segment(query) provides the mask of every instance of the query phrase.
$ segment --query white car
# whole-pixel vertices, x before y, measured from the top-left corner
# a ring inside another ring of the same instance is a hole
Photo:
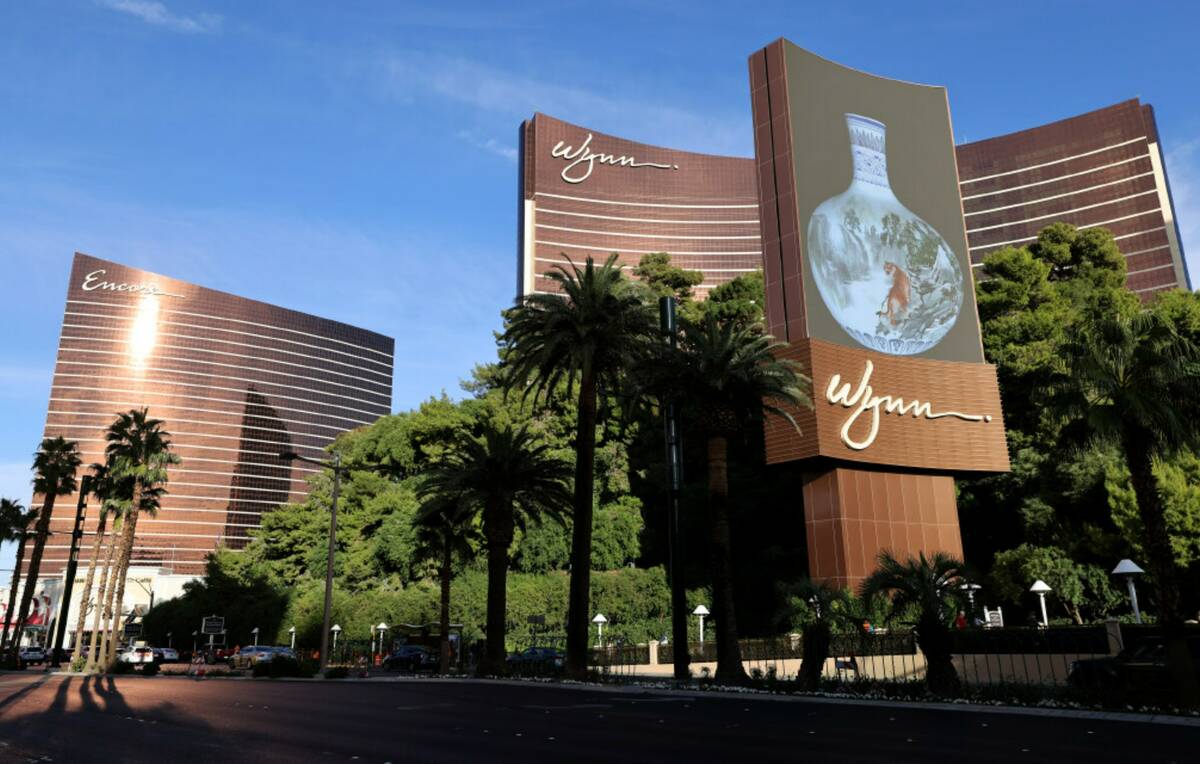
[[[160,662],[175,662],[179,660],[179,656],[178,651],[170,647],[156,647],[152,649],[156,660]]]
[[[123,663],[136,665],[152,663],[156,660],[153,649],[149,647],[132,647],[119,654],[118,660]]]
[[[45,662],[47,656],[44,648],[39,646],[28,646],[20,649],[19,654],[19,658],[23,663],[32,664],[41,664]]]

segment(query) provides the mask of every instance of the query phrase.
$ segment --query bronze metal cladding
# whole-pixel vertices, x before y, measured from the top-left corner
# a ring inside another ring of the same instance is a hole
[[[1019,246],[1032,242],[1040,229],[1053,222],[1066,222],[1083,228],[1103,226],[1112,232],[1128,263],[1128,288],[1146,297],[1160,290],[1190,287],[1152,107],[1135,99],[1050,124],[957,147],[961,189],[972,263],[977,264],[990,252],[1005,246]]]
[[[518,221],[518,295],[553,288],[541,275],[559,264],[581,263],[589,256],[601,262],[615,251],[626,269],[636,266],[646,252],[668,252],[674,265],[703,272],[705,277],[696,291],[701,298],[714,286],[763,268],[754,160],[686,152],[629,141],[539,114],[522,124],[520,132],[521,162]]]
[[[301,502],[310,492],[306,480],[319,470],[310,464],[283,462],[277,454],[288,450],[317,459],[339,433],[367,424],[390,412],[394,340],[351,326],[250,300],[77,253],[73,263],[44,436],[78,440],[85,465],[103,461],[104,431],[118,412],[144,406],[164,424],[183,463],[169,470],[168,492],[156,517],[140,517],[132,564],[160,566],[182,574],[202,574],[205,556],[219,545],[241,548],[266,512],[285,502]],[[55,503],[43,571],[54,575],[65,567],[77,496],[60,496]],[[88,549],[97,519],[94,499],[87,515],[83,548]]]

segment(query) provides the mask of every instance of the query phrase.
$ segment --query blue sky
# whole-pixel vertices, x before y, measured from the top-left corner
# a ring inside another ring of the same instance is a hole
[[[1070,2],[946,3],[671,2],[374,3],[222,2],[218,0],[65,0],[0,5],[0,276],[4,333],[0,365],[0,494],[28,500],[28,463],[42,431],[71,253],[76,250],[383,332],[397,339],[394,406],[399,411],[443,390],[453,395],[474,364],[492,359],[499,312],[515,291],[516,141],[518,124],[535,110],[641,141],[692,150],[749,156],[752,152],[746,60],[749,54],[782,35],[833,60],[877,74],[948,86],[957,140],[978,140],[1137,97],[1155,106],[1192,273],[1200,273],[1200,66],[1193,52],[1199,12],[1189,3]]]

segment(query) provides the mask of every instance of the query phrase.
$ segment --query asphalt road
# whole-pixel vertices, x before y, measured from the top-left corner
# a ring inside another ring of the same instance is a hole
[[[1200,728],[929,709],[786,702],[714,694],[699,698],[652,693],[617,693],[550,686],[427,680],[328,682],[282,682],[161,677],[66,677],[32,673],[0,675],[0,761],[117,762],[482,762],[684,762],[720,761],[1125,762],[1195,762]]]

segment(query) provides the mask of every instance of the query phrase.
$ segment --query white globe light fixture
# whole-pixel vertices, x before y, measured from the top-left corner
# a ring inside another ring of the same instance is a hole
[[[597,647],[602,646],[603,642],[602,636],[603,632],[603,625],[609,621],[603,614],[598,614],[591,620],[596,625],[598,630]]]
[[[333,636],[333,651],[336,651],[337,643],[338,636],[343,629],[339,625],[335,623],[331,628],[331,632]]]
[[[258,627],[254,627],[251,631],[253,638],[253,646],[257,647],[258,643],[259,631],[260,631]]]
[[[1029,591],[1035,593],[1039,596],[1043,627],[1048,627],[1048,620],[1045,602],[1045,595],[1053,589],[1043,581],[1039,579],[1034,582]]]
[[[1127,559],[1122,559],[1112,571],[1112,575],[1119,575],[1125,578],[1130,599],[1136,623],[1141,625],[1143,622],[1138,603],[1134,579],[1138,575],[1145,573],[1138,565],[1131,560]]]
[[[295,638],[296,630],[294,626],[289,628],[288,632],[290,636],[290,647],[293,651],[295,648]]]
[[[384,634],[389,628],[387,624],[381,621],[375,628],[375,629],[378,634],[379,645],[377,650],[381,653],[383,652],[384,638]]]
[[[697,616],[699,621],[699,641],[702,646],[704,642],[704,617],[710,614],[710,612],[702,603],[694,609],[693,614]]]

